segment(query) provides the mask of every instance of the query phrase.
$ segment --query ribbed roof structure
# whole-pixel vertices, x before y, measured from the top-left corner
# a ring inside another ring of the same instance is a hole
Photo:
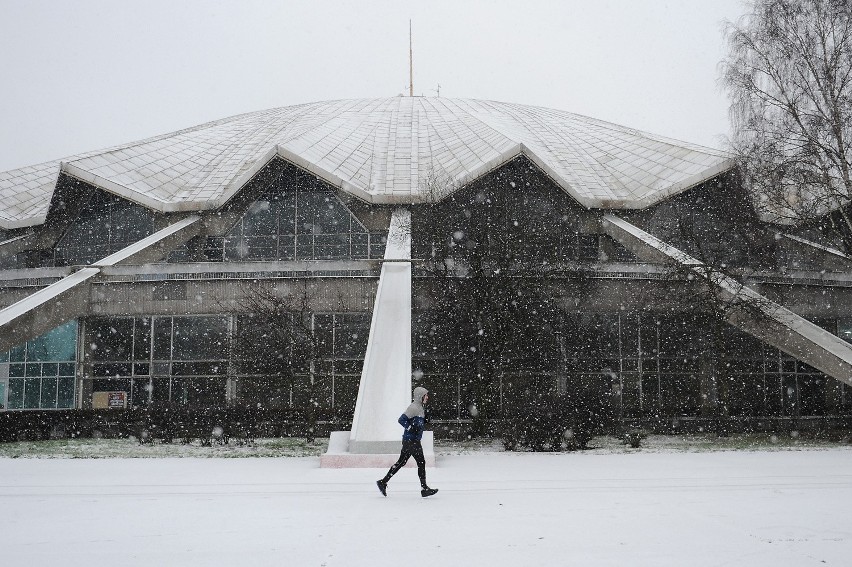
[[[239,115],[141,141],[0,173],[0,227],[6,229],[43,224],[60,171],[161,212],[215,209],[226,202],[276,155],[292,162],[346,192],[375,204],[416,203],[429,199],[429,180],[441,180],[448,187],[459,187],[523,153],[577,201],[588,208],[643,208],[728,170],[734,163],[722,152],[559,110],[490,101],[423,97],[394,97],[390,98],[329,101],[278,108]]]

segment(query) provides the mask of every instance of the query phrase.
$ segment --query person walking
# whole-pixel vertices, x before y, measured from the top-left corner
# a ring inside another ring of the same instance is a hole
[[[396,472],[406,464],[410,457],[414,457],[418,468],[418,474],[421,485],[421,497],[427,497],[438,493],[438,489],[429,488],[426,481],[425,459],[421,443],[422,436],[425,425],[425,411],[424,406],[428,401],[428,389],[421,387],[416,387],[413,392],[413,401],[397,421],[404,427],[401,452],[398,461],[392,465],[385,476],[376,483],[383,496],[387,496],[387,484]]]

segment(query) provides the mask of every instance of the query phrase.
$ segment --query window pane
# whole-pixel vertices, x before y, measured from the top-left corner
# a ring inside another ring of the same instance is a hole
[[[330,192],[328,193],[317,193],[315,201],[316,205],[315,230],[316,234],[325,234],[332,233],[349,232],[350,228],[350,215],[348,211],[338,199]]]
[[[458,384],[458,378],[441,375],[430,375],[428,378],[430,386],[430,391],[436,394],[430,394],[429,404],[432,417],[436,419],[457,419],[459,415]]]
[[[358,359],[354,360],[334,360],[334,370],[336,375],[350,374],[360,379],[363,366],[363,359]]]
[[[367,258],[368,254],[367,250],[368,246],[368,235],[365,233],[352,233],[351,238],[351,242],[352,258],[358,259],[363,258]]]
[[[295,221],[296,197],[294,193],[287,193],[282,198],[279,204],[278,228],[279,234],[295,234]]]
[[[23,409],[24,393],[24,379],[10,379],[9,382],[8,405],[9,409]]]
[[[263,376],[259,377],[240,377],[237,383],[237,396],[244,403],[261,407],[288,407],[290,402],[290,383],[289,379],[277,376]]]
[[[131,386],[131,395],[129,403],[130,403],[131,407],[144,406],[148,405],[150,386],[150,378],[133,378]]]
[[[345,415],[350,415],[354,410],[358,392],[360,379],[356,376],[336,376],[334,382],[334,406],[338,413]]]
[[[209,261],[215,261],[220,262],[223,260],[224,248],[224,239],[217,237],[207,237],[203,251],[204,257]]]
[[[21,345],[22,346],[13,347],[10,351],[10,362],[23,362],[25,358],[25,346]]]
[[[272,260],[276,258],[277,238],[264,235],[263,237],[253,237],[244,239],[246,249],[242,259],[249,260]]]
[[[151,349],[151,318],[141,318],[135,320],[134,339],[134,350],[133,359],[146,361],[150,359]]]
[[[113,244],[112,248],[117,250],[123,246],[140,240],[153,232],[153,216],[151,212],[143,207],[123,201],[116,204],[111,211],[111,217],[110,237]]]
[[[580,252],[580,260],[585,261],[595,261],[598,259],[599,241],[598,235],[592,234],[584,234],[579,236]]]
[[[299,191],[297,199],[297,234],[312,234],[321,232],[321,227],[316,225],[319,209],[322,205],[324,200],[324,194],[311,192]]]
[[[71,408],[74,404],[74,387],[75,381],[73,377],[67,376],[58,378],[58,408]]]
[[[66,265],[77,264],[88,264],[148,235],[153,232],[153,213],[144,207],[122,199],[106,196],[102,191],[96,191],[57,245],[55,254],[58,264]]]
[[[366,345],[369,333],[369,328],[370,320],[366,316],[356,315],[339,315],[334,319],[337,326],[335,337],[335,355],[339,357],[352,358],[363,357],[366,351]]]
[[[295,236],[279,236],[278,241],[278,247],[277,260],[293,260],[295,257]]]
[[[161,318],[157,317],[154,322],[154,359],[159,360],[169,360],[171,357],[171,336],[172,332],[171,327],[172,323],[171,318]]]
[[[313,259],[313,236],[309,234],[307,235],[301,234],[297,236],[297,248],[296,255],[298,260],[307,259]]]
[[[243,234],[247,236],[254,235],[274,235],[276,232],[276,216],[275,211],[270,202],[265,200],[258,200],[253,203],[243,218]]]
[[[29,409],[36,409],[39,407],[40,399],[40,378],[26,378],[24,381],[24,408]]]
[[[852,319],[840,318],[837,322],[838,332],[838,336],[847,341],[848,342],[852,342]]]
[[[57,378],[48,378],[46,377],[42,379],[41,388],[41,400],[40,404],[41,408],[56,408],[57,386]]]
[[[387,235],[378,233],[370,233],[370,248],[369,257],[372,258],[380,259],[384,257],[385,248],[387,239]]]
[[[92,375],[100,377],[108,377],[131,376],[131,363],[96,363],[92,365]]]
[[[151,401],[155,403],[170,401],[170,378],[153,378],[151,382]]]
[[[224,360],[219,362],[175,362],[172,366],[172,375],[177,376],[201,376],[225,374],[227,370],[227,364]]]
[[[108,361],[131,361],[132,349],[132,337],[133,319],[111,318],[91,318],[87,327],[87,349],[92,359]],[[73,356],[68,360],[74,360]]]
[[[223,317],[174,317],[174,344],[173,359],[178,360],[213,360],[228,359],[229,345],[227,333],[227,319]]]
[[[236,237],[229,237],[224,240],[224,254],[226,260],[237,261],[242,260],[245,256],[247,252],[246,244],[245,244],[244,239]]]
[[[188,384],[185,378],[179,377],[174,377],[168,380],[170,391],[170,396],[169,400],[174,403],[183,404],[187,404],[187,388]]]
[[[313,331],[316,338],[318,350],[323,355],[331,355],[333,346],[333,315],[315,315]]]
[[[214,405],[223,403],[225,401],[226,385],[225,380],[221,378],[190,378],[185,381],[185,390],[184,388],[186,402],[192,405]]]

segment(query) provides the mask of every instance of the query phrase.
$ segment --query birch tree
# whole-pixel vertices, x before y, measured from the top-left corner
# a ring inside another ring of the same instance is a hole
[[[852,250],[852,114],[852,0],[750,0],[748,13],[735,23],[727,22],[725,29],[729,52],[721,67],[721,80],[731,99],[732,146],[739,159],[744,179],[755,197],[756,204],[765,217],[776,222],[798,223],[826,217],[848,252]]]

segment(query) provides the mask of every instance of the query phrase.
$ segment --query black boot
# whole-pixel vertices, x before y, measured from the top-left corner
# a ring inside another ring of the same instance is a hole
[[[387,486],[387,482],[382,479],[376,481],[376,483],[379,489],[383,496],[387,496],[386,492]]]
[[[421,496],[423,497],[427,497],[436,494],[438,491],[438,489],[429,488],[428,485],[421,490]]]

